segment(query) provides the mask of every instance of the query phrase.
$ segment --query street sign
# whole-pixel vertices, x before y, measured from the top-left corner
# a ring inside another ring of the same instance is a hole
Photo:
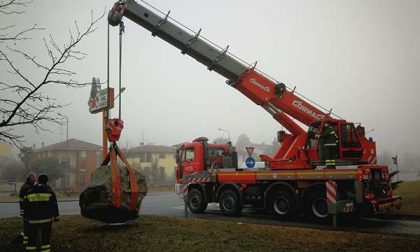
[[[245,147],[246,150],[249,156],[251,156],[254,150],[254,147]]]
[[[13,179],[9,179],[8,182],[9,185],[11,186],[15,184],[17,182]]]
[[[100,84],[99,79],[97,79],[93,78],[90,95],[88,103],[89,107],[89,110],[92,114],[100,112],[106,109],[110,109],[114,107],[114,89],[112,88],[106,88],[101,90],[100,88]]]
[[[254,168],[255,164],[255,162],[254,157],[253,159],[250,155],[246,160],[246,166],[249,168]]]
[[[90,113],[96,113],[100,112],[105,109],[109,109],[113,107],[113,103],[114,89],[110,87],[108,96],[108,89],[103,89],[97,92],[94,97],[90,97],[89,102],[89,109]]]

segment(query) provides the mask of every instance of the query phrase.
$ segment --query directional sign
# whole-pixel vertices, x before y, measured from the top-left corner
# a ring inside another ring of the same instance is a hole
[[[247,158],[246,161],[246,166],[249,168],[254,168],[255,164],[255,162],[254,158],[252,158],[251,156]]]

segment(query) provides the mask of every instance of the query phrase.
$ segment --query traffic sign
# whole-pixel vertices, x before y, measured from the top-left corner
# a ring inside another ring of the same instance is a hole
[[[251,156],[254,150],[254,147],[245,147],[246,150],[249,156]]]
[[[9,185],[11,186],[15,184],[17,182],[13,179],[9,179],[8,182]]]
[[[254,168],[255,164],[255,162],[254,158],[252,158],[251,156],[247,158],[246,161],[246,166],[249,168]]]

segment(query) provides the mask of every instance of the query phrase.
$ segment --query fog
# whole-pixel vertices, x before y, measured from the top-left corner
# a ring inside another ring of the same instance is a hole
[[[420,15],[420,1],[373,0],[367,1],[322,0],[316,1],[275,0],[265,1],[234,0],[224,1],[148,0],[150,4],[165,12],[171,10],[170,16],[197,32],[202,27],[201,34],[222,47],[230,45],[229,51],[249,63],[257,61],[259,69],[296,90],[347,120],[362,124],[377,143],[378,152],[407,153],[419,156],[420,90]],[[204,66],[129,20],[125,19],[126,31],[123,37],[123,61],[122,86],[126,88],[122,96],[122,116],[125,126],[119,145],[134,147],[141,142],[170,145],[191,140],[199,136],[206,136],[210,139],[228,135],[219,129],[228,130],[233,141],[243,132],[255,143],[271,143],[281,127],[269,114],[236,90],[225,84],[225,79],[216,73],[208,71]],[[35,23],[47,29],[38,33],[31,41],[21,42],[24,50],[41,58],[46,57],[42,37],[48,37],[50,32],[60,45],[69,39],[68,29],[74,28],[75,19],[82,30],[89,23],[91,9],[96,17],[110,9],[114,1],[85,1],[79,0],[63,1],[42,0],[33,2],[24,14],[16,16],[0,16],[2,24],[15,24],[19,27],[28,27]],[[69,137],[94,143],[101,144],[101,114],[90,115],[87,104],[90,87],[78,89],[46,87],[41,90],[69,105],[59,112],[69,117]],[[85,39],[79,49],[89,55],[82,61],[71,61],[67,66],[78,73],[78,80],[89,81],[95,76],[106,82],[107,44],[107,22],[105,18],[99,22],[97,31]],[[55,143],[66,139],[66,126],[50,125],[51,132],[40,132],[36,134],[30,126],[20,129],[28,146]],[[118,28],[111,27],[111,69],[110,85],[118,88]],[[39,70],[25,68],[25,73],[39,79]],[[112,113],[113,118],[118,116],[118,101]]]

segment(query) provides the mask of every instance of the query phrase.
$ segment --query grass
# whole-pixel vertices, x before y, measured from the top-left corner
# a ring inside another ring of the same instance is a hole
[[[129,226],[110,226],[78,216],[63,216],[60,222],[53,224],[53,234],[51,243],[53,251],[203,251],[338,251],[342,250],[351,251],[357,251],[363,249],[363,251],[417,251],[420,246],[420,236],[414,236],[406,237],[376,234],[299,228],[293,227],[271,226],[218,221],[214,221],[190,218],[145,216],[141,216],[137,222]],[[17,249],[9,243],[21,230],[21,220],[17,218],[0,219],[0,251],[17,251]]]
[[[414,215],[420,216],[420,181],[408,181],[400,184],[396,190],[394,191],[394,195],[401,195],[403,200],[403,204],[401,210],[398,212],[399,214]]]

